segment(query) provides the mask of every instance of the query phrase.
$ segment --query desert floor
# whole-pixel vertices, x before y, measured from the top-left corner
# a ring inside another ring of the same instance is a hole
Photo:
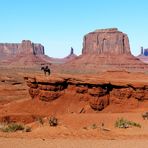
[[[48,118],[50,114],[50,109],[48,109],[49,105],[46,103],[34,100],[32,100],[28,93],[28,88],[22,78],[28,74],[32,73],[32,71],[28,71],[11,69],[1,69],[0,80],[0,118],[6,115],[12,118],[18,120],[24,120],[27,122],[29,121],[31,116],[34,115],[39,116],[40,114],[44,117],[42,119],[44,123],[42,124],[37,120],[34,122],[25,124],[32,128],[31,132],[25,132],[19,131],[14,133],[10,133],[0,132],[0,148],[64,148],[82,148],[80,147],[89,148],[148,148],[148,120],[144,120],[141,115],[143,112],[147,111],[148,105],[148,101],[143,102],[139,104],[133,104],[133,108],[123,113],[123,110],[128,104],[112,106],[108,106],[105,110],[101,112],[87,113],[77,114],[79,113],[69,113],[65,114],[61,113],[57,113],[56,116],[58,119],[58,127],[50,127],[48,122]],[[116,119],[122,118],[139,123],[141,126],[141,128],[137,127],[130,127],[126,129],[116,128],[115,125]],[[43,73],[38,72],[39,75]],[[65,103],[62,101],[61,105]],[[105,125],[102,127],[102,123]]]
[[[84,139],[86,140],[78,139],[43,139],[45,140],[39,139],[28,139],[10,138],[0,138],[0,147],[3,148],[147,148],[148,142],[148,140],[98,140]]]

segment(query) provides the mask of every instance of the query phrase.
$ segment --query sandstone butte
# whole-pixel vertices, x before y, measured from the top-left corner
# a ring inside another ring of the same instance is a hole
[[[83,106],[80,111],[81,112],[87,111],[86,107],[87,108],[100,111],[104,109],[109,105],[113,104],[117,104],[128,103],[133,102],[133,104],[137,104],[137,102],[142,101],[148,100],[148,89],[147,80],[142,78],[146,77],[140,73],[130,73],[129,71],[135,72],[140,71],[144,71],[148,69],[147,64],[142,63],[139,59],[136,58],[131,54],[129,42],[127,35],[119,31],[116,28],[106,29],[97,30],[88,34],[84,36],[83,44],[82,55],[58,68],[67,70],[71,73],[83,73],[83,75],[76,76],[72,75],[67,76],[57,75],[59,76],[41,77],[25,77],[26,82],[29,87],[29,92],[32,98],[48,102],[59,99],[64,98],[66,99],[69,98],[76,101],[74,104],[78,105],[80,101],[84,102]],[[84,75],[85,71],[88,74],[92,74],[97,73],[97,76],[90,75],[85,77]],[[105,71],[109,72],[101,73]]]
[[[148,131],[147,120],[144,120],[141,115],[147,111],[148,107],[148,84],[147,65],[141,62],[131,54],[127,35],[115,29],[107,29],[103,30],[97,30],[84,36],[82,55],[78,57],[74,55],[72,48],[69,56],[64,59],[55,59],[51,58],[52,63],[60,64],[60,66],[53,65],[50,76],[45,76],[38,67],[36,72],[34,66],[42,62],[41,58],[47,62],[50,59],[44,53],[42,45],[37,45],[34,51],[34,43],[23,41],[22,45],[15,45],[15,47],[8,48],[5,44],[1,50],[8,53],[5,60],[7,62],[1,70],[0,77],[0,123],[12,123],[10,122],[24,123],[26,127],[31,127],[31,132],[25,132],[5,133],[0,131],[0,135],[1,139],[0,143],[0,147],[36,147],[101,147],[132,147],[147,148]],[[126,129],[119,129],[115,127],[116,120],[122,118],[142,126],[142,128],[130,127]],[[49,118],[52,114],[58,118],[58,127],[49,127]],[[23,71],[22,68],[25,65],[31,65],[32,67]],[[22,67],[14,70],[11,66],[21,66]],[[11,49],[17,49],[13,51],[15,53],[12,57]],[[56,68],[62,73],[54,73]],[[11,65],[9,68],[4,69],[7,64]],[[0,51],[0,57],[3,54]],[[71,73],[69,74],[62,74],[64,73]],[[67,62],[69,63],[61,64]]]
[[[141,61],[133,56],[130,51],[128,36],[114,28],[110,29],[97,30],[88,34],[84,36],[82,55],[73,60],[58,67],[60,72],[66,70],[72,74],[56,74],[52,72],[50,76],[45,76],[42,74],[34,74],[26,76],[24,78],[29,88],[29,93],[32,98],[33,99],[22,103],[22,105],[19,104],[15,110],[17,112],[22,112],[28,110],[28,105],[30,106],[29,111],[34,113],[39,114],[43,113],[44,115],[52,112],[61,113],[87,113],[96,111],[117,112],[125,112],[131,109],[135,109],[142,104],[146,104],[148,97],[148,76],[140,71],[147,71],[147,64],[142,63]],[[40,104],[44,105],[40,109]],[[83,74],[79,75],[79,72]],[[45,109],[45,104],[47,105]],[[5,114],[4,112],[1,113]]]
[[[44,46],[38,43],[34,43],[29,40],[23,40],[22,43],[0,43],[0,65],[2,66],[19,67],[27,67],[40,66],[41,64],[56,63],[64,63],[69,61],[77,57],[74,53],[73,48],[71,48],[70,54],[64,58],[53,58],[46,55],[45,56],[45,51]]]
[[[131,54],[128,36],[124,33],[115,28],[110,28],[112,29],[106,29],[96,30],[85,35],[83,40],[83,44],[82,55],[81,55],[75,59],[67,63],[61,67],[63,72],[70,71],[71,71],[75,73],[97,73],[101,71],[112,70],[120,70],[133,71],[131,72],[138,71],[144,71],[148,70],[148,65],[142,62]]]
[[[141,53],[136,57],[139,59],[143,62],[146,63],[148,63],[148,49],[143,49],[145,48],[141,47]]]

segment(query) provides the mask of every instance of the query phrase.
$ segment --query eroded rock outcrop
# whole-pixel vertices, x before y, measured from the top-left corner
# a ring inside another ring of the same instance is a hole
[[[71,98],[78,101],[79,102],[83,101],[84,106],[89,105],[92,109],[100,111],[104,109],[108,106],[112,104],[121,104],[126,101],[127,103],[132,100],[143,101],[148,100],[148,79],[145,81],[141,81],[140,77],[148,78],[148,76],[141,74],[140,75],[137,73],[133,74],[126,72],[124,72],[118,73],[119,77],[113,77],[114,71],[113,73],[107,72],[108,73],[104,73],[101,75],[92,77],[74,76],[51,76],[47,78],[43,77],[34,77],[36,78],[29,77],[25,77],[26,82],[29,87],[29,92],[32,98],[35,99],[39,99],[39,100],[48,102],[53,101],[62,97],[66,101],[62,104],[66,103],[67,98]],[[122,79],[119,78],[121,77]],[[75,104],[70,104],[73,105]]]
[[[83,45],[82,55],[83,54],[93,54],[98,55],[102,54],[109,55],[121,55],[125,54],[127,55],[131,55],[130,49],[129,42],[127,35],[117,30],[117,28],[112,28],[110,29],[103,29],[97,30],[93,32],[89,33],[88,34],[84,36]]]
[[[48,65],[49,63],[56,64],[63,64],[67,62],[71,61],[77,57],[78,56],[74,54],[74,50],[75,49],[71,48],[70,54],[64,58],[53,58],[46,55],[45,56],[44,46],[40,44],[34,43],[29,40],[23,40],[22,43],[0,43],[0,66],[3,65],[7,66],[22,67],[28,67],[39,66],[42,64]]]
[[[114,70],[118,71],[119,70],[124,70],[132,72],[137,72],[144,71],[148,70],[148,65],[142,62],[131,54],[129,42],[128,37],[126,34],[119,31],[115,28],[110,28],[112,29],[102,29],[91,32],[84,36],[82,54],[74,60],[70,62],[59,68],[60,70],[62,67],[62,72],[67,70],[72,72],[75,73],[98,73],[103,71]]]
[[[29,54],[38,55],[44,55],[44,46],[40,44],[36,44],[31,42],[32,41],[27,40],[23,40],[22,43],[0,43],[0,55],[1,59],[4,59],[8,57],[19,55],[21,54],[22,55],[31,55]]]

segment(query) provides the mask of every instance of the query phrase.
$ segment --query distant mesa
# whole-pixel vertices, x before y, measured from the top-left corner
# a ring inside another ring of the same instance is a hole
[[[29,40],[24,40],[20,43],[0,43],[0,53],[1,63],[2,65],[13,66],[31,66],[29,67],[40,64],[46,61],[43,59],[44,53],[44,46],[40,44],[33,43]]]
[[[44,54],[44,46],[40,44],[36,44],[31,42],[32,41],[27,40],[23,40],[22,43],[0,43],[0,57],[4,59],[5,58],[9,56],[16,56],[14,55],[22,54],[26,55],[31,54],[35,55]]]
[[[95,30],[94,32],[88,33],[88,34],[84,36],[83,43],[83,47],[82,54],[89,54],[102,55],[100,54],[109,55],[123,55],[123,54],[127,55],[131,55],[130,49],[129,42],[127,35],[117,30],[119,29],[116,28],[110,28],[112,29],[107,29]]]
[[[30,67],[40,65],[44,63],[64,63],[69,61],[70,60],[74,59],[76,56],[74,53],[73,47],[70,52],[71,53],[67,57],[59,59],[57,58],[53,58],[46,55],[45,56],[45,51],[44,46],[38,43],[34,43],[29,40],[24,40],[20,43],[0,43],[0,63],[1,65],[14,66],[21,66]]]
[[[73,71],[75,73],[82,73],[80,72],[87,73],[97,73],[101,71],[115,70],[138,71],[144,71],[148,69],[148,65],[143,63],[137,58],[132,55],[130,49],[129,41],[128,36],[124,33],[123,33],[116,28],[111,28],[107,29],[102,29],[96,30],[85,35],[83,40],[83,44],[82,55],[81,55],[74,60],[64,65],[62,70],[69,69],[69,71]]]
[[[53,67],[57,72],[80,73],[96,73],[104,71],[108,71],[112,70],[116,71],[120,71],[122,70],[139,72],[148,70],[148,65],[139,60],[148,56],[148,49],[141,49],[141,55],[138,57],[136,57],[131,54],[129,40],[127,35],[116,28],[111,28],[107,29],[98,29],[85,35],[83,39],[83,43],[82,54],[79,56],[75,55],[73,47],[71,47],[69,55],[63,58],[53,58],[46,55],[45,54],[44,46],[40,44],[34,43],[28,40],[23,40],[22,43],[0,43],[0,64],[2,65],[32,67],[33,66],[38,66],[44,63],[52,63]]]
[[[143,48],[142,46],[141,48],[141,55],[146,56],[148,56],[148,48],[144,49]]]
[[[148,48],[144,49],[145,48],[141,47],[141,54],[136,57],[142,61],[142,62],[147,63],[148,63]]]

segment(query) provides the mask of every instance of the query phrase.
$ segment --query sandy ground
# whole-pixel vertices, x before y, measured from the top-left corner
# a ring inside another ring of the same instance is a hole
[[[82,148],[134,148],[148,148],[148,120],[143,120],[141,114],[147,110],[148,106],[148,101],[146,101],[131,105],[133,107],[128,110],[124,110],[124,108],[127,108],[129,104],[124,103],[124,106],[119,104],[115,106],[111,105],[101,112],[97,112],[84,114],[71,113],[65,114],[60,109],[66,103],[63,99],[59,105],[58,100],[51,103],[47,103],[30,99],[28,92],[28,88],[23,80],[24,73],[22,71],[16,75],[11,73],[5,70],[1,72],[0,79],[0,116],[8,116],[13,119],[17,121],[29,121],[27,125],[31,127],[32,131],[28,133],[22,132],[10,133],[6,133],[0,132],[0,148]],[[122,118],[139,123],[143,127],[139,128],[135,127],[131,127],[127,129],[119,129],[114,126],[117,119]],[[59,125],[55,128],[49,126],[48,119],[57,103],[59,112],[55,114],[59,121]],[[37,121],[30,123],[29,122],[33,115],[37,117],[41,115],[45,123],[42,125]],[[103,131],[98,128],[103,122],[105,127],[110,131]],[[93,124],[97,125],[97,129],[93,129]],[[143,81],[145,82],[145,78]]]
[[[148,140],[94,140],[88,139],[90,140],[83,139],[85,140],[79,139],[42,139],[24,139],[4,138],[0,138],[0,148],[147,148],[148,146]]]

